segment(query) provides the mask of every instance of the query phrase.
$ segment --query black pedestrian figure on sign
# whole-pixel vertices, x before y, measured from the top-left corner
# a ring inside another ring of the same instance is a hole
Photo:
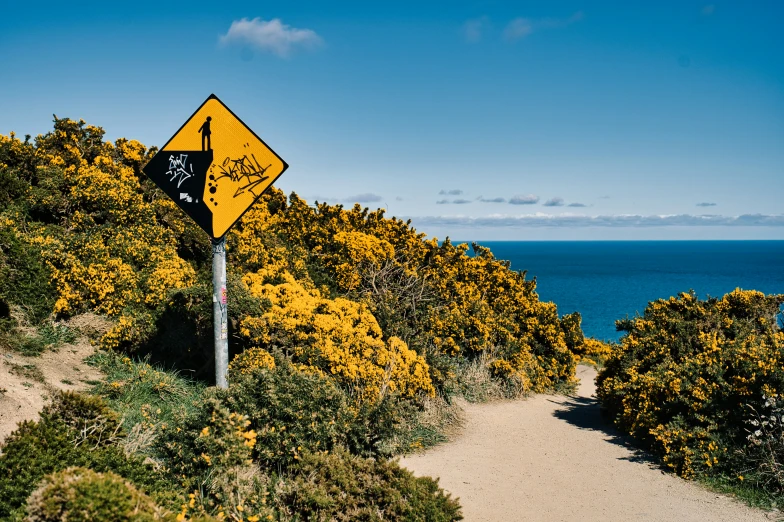
[[[211,117],[208,116],[203,124],[198,131],[202,134],[202,151],[206,151],[211,150],[211,132],[210,127]],[[206,147],[204,146],[206,141]]]

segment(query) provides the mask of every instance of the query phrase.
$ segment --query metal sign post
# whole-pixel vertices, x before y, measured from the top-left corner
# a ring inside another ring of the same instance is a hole
[[[215,361],[216,385],[220,388],[228,388],[227,376],[228,368],[228,329],[227,306],[228,299],[227,290],[225,237],[212,241],[213,265],[213,296]]]
[[[211,237],[213,254],[213,289],[216,386],[227,388],[228,339],[225,235],[287,168],[287,163],[215,96],[211,95],[148,163],[143,170],[187,215]]]

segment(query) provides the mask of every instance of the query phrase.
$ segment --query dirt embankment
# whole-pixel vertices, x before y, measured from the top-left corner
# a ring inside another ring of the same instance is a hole
[[[39,412],[53,392],[57,390],[83,390],[89,387],[91,382],[101,379],[101,372],[83,362],[85,358],[94,353],[95,349],[85,337],[81,337],[75,343],[62,345],[54,351],[46,351],[39,356],[25,356],[13,351],[0,348],[0,443],[14,430],[19,422],[28,419],[37,419]],[[72,319],[68,326],[83,329],[105,329],[105,320],[90,314]]]
[[[401,463],[419,475],[439,476],[441,486],[460,498],[466,521],[693,521],[760,522],[779,518],[780,513],[768,513],[750,508],[730,498],[706,490],[698,485],[663,472],[647,458],[630,448],[629,441],[604,422],[594,395],[595,369],[580,365],[577,373],[581,381],[576,396],[541,395],[525,400],[484,404],[465,404],[465,430],[455,440],[422,454],[403,458]]]

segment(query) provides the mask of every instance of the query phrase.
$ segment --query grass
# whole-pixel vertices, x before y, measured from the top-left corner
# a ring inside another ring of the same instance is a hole
[[[89,381],[93,386],[92,392],[104,398],[122,417],[123,426],[128,433],[128,450],[144,454],[160,431],[177,425],[182,416],[194,410],[206,387],[204,383],[182,376],[176,372],[152,366],[144,360],[136,360],[111,352],[101,351],[88,358],[87,362],[105,374],[103,381]],[[449,440],[449,435],[455,433],[462,424],[462,409],[456,404],[441,397],[426,400],[422,408],[415,409],[405,421],[406,425],[400,436],[391,442],[391,450],[396,454],[408,453],[437,445]]]
[[[479,358],[459,364],[456,369],[456,379],[458,387],[458,393],[469,402],[478,403],[518,396],[511,388],[498,379],[493,377],[489,368],[490,356],[484,353]]]
[[[731,478],[724,476],[701,476],[696,480],[714,492],[733,496],[749,505],[749,506],[766,510],[777,509],[784,507],[784,494],[775,495],[765,491],[750,484],[742,482],[736,478]],[[780,518],[784,519],[784,515]]]
[[[62,345],[75,342],[78,337],[78,330],[59,324],[48,322],[37,328],[33,334],[27,333],[18,328],[11,329],[0,334],[0,345],[6,346],[12,350],[22,355],[32,357],[39,356],[43,353],[48,350],[56,351]]]
[[[37,366],[30,364],[21,365],[5,361],[5,364],[10,365],[10,373],[25,378],[41,383],[45,383],[45,378],[43,373]]]
[[[94,385],[93,392],[105,398],[111,407],[123,417],[123,425],[129,432],[137,425],[147,428],[153,428],[173,426],[181,415],[193,410],[206,385],[181,376],[176,372],[154,367],[145,361],[134,360],[111,352],[100,352],[88,358],[88,363],[100,369],[106,376],[104,381],[88,381]]]
[[[399,455],[417,452],[449,441],[451,436],[458,432],[463,425],[463,410],[457,403],[449,402],[440,396],[438,397],[425,399],[421,409],[415,409],[410,416],[403,420],[403,425],[397,434],[390,443],[390,453]]]

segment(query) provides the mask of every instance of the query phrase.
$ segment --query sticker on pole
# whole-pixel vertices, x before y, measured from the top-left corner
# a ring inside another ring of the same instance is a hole
[[[288,167],[286,163],[213,94],[195,112],[142,170],[189,216],[214,239],[223,237],[227,232]]]

